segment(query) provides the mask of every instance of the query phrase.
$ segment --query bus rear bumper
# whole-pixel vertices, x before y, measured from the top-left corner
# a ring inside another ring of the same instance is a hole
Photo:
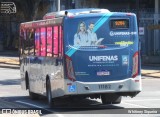
[[[101,82],[82,82],[76,81],[76,86],[75,90],[77,91],[73,92],[67,92],[67,93],[72,95],[77,94],[79,95],[84,94],[94,94],[111,93],[116,93],[120,95],[127,96],[132,96],[132,97],[139,93],[142,90],[141,85],[141,77],[140,75],[135,78],[130,78],[123,80],[117,81]]]

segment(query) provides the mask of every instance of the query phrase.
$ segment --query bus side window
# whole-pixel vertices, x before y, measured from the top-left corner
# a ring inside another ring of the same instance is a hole
[[[29,32],[28,38],[29,40],[29,55],[34,55],[34,50],[35,52],[34,47],[34,29],[30,29]]]
[[[23,42],[25,37],[23,36],[25,36],[24,33],[25,30],[21,29],[20,32],[20,38],[19,36],[20,40],[20,48],[19,49],[20,55],[23,55],[24,53],[24,42]]]
[[[58,26],[54,26],[53,40],[53,45],[54,43],[53,48],[53,56],[56,57],[58,56]]]
[[[40,56],[40,31],[41,30],[37,29],[35,31],[35,54],[36,56]]]
[[[52,36],[53,38],[52,33],[52,27],[47,27],[47,56],[52,56]]]
[[[63,37],[62,30],[62,26],[59,26],[59,56],[62,56],[63,55],[62,51],[63,53],[63,42],[62,41]]]
[[[28,31],[27,29],[24,33],[24,41],[23,39],[24,47],[24,55],[28,55],[29,51],[29,42],[28,35]]]
[[[40,36],[41,40],[40,42],[41,46],[41,50],[40,48],[41,52],[41,56],[46,56],[46,28],[41,28],[40,32],[41,34]]]

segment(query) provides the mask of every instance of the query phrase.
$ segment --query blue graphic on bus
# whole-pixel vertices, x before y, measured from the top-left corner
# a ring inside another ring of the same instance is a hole
[[[128,65],[129,64],[129,60],[128,57],[129,59],[128,55],[122,55],[122,65]]]
[[[72,85],[68,87],[68,91],[71,92],[75,92],[76,90],[76,86],[74,85]]]

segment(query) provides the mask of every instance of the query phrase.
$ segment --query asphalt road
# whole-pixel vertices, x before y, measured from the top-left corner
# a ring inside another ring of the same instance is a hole
[[[136,97],[132,98],[128,97],[123,97],[122,102],[121,104],[107,105],[102,105],[101,101],[100,99],[90,100],[92,99],[78,100],[72,100],[64,99],[57,102],[58,103],[56,107],[51,109],[52,108],[48,108],[46,100],[44,97],[40,97],[42,98],[38,100],[31,100],[28,96],[28,91],[24,91],[21,89],[20,82],[20,74],[19,70],[15,69],[12,69],[0,68],[0,100],[2,100],[0,103],[0,108],[31,108],[37,108],[41,109],[48,114],[39,115],[43,117],[48,117],[53,116],[52,114],[59,117],[69,116],[71,117],[76,115],[77,117],[81,114],[87,114],[87,117],[89,116],[93,117],[98,115],[106,117],[106,114],[110,116],[119,117],[120,115],[124,117],[128,117],[132,116],[141,117],[142,115],[147,117],[150,116],[156,117],[160,117],[160,114],[140,114],[142,113],[140,112],[145,110],[151,113],[153,113],[160,112],[160,83],[160,79],[154,78],[152,78],[142,77],[142,85],[143,89],[141,93],[139,93]],[[131,112],[133,114],[128,114]],[[155,109],[152,108],[157,108]]]

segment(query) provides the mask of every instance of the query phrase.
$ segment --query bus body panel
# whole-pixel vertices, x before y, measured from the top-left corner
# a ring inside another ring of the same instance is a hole
[[[77,52],[73,55],[72,60],[73,64],[75,68],[75,73],[76,79],[77,81],[90,82],[96,82],[111,81],[115,81],[125,79],[131,77],[132,71],[132,70],[131,66],[124,65],[120,65],[122,64],[122,57],[127,57],[128,61],[132,59],[129,52],[126,48],[117,48],[117,50],[113,49],[114,50],[103,49],[103,50],[91,51],[87,52],[82,50],[82,51],[77,50]],[[127,64],[131,64],[132,61],[129,61],[131,62]],[[83,64],[80,63],[83,62]]]
[[[24,66],[24,68],[23,68],[24,62],[24,58],[23,60],[20,68],[21,70],[21,85],[23,89],[26,89],[26,84],[25,75],[26,75],[25,73],[29,74],[28,75],[30,87],[30,91],[34,92],[35,93],[40,94],[45,96],[46,94],[46,77],[48,76],[50,79],[53,97],[62,96],[65,94],[64,91],[64,75],[62,63],[61,63],[57,66],[55,66],[55,60],[57,59],[53,58],[37,57],[29,56],[27,64],[29,66]],[[22,69],[24,69],[24,73]],[[60,93],[63,92],[62,94]]]
[[[128,78],[128,79],[116,81],[102,82],[98,82],[94,83],[92,82],[90,83],[86,82],[88,83],[84,82],[86,83],[82,82],[77,82],[78,95],[79,94],[89,94],[87,93],[91,94],[96,93],[94,94],[99,93],[104,93],[108,92],[107,93],[128,92],[130,91],[137,92],[141,91],[140,82],[141,81],[137,82],[134,82],[136,81],[132,79],[134,78]],[[87,86],[90,89],[86,89]]]
[[[24,59],[21,59],[20,62],[20,69],[21,83],[21,88],[24,90],[28,89],[26,87],[26,82],[25,78],[26,74],[25,75],[26,67],[24,67]]]
[[[101,82],[82,82],[78,81],[72,82],[69,80],[65,80],[65,84],[63,85],[67,86],[63,89],[65,89],[65,94],[63,94],[67,96],[70,95],[81,95],[94,94],[111,93],[126,93],[124,92],[128,93],[128,96],[130,96],[128,92],[135,92],[135,94],[141,91],[142,90],[141,83],[141,77],[139,74],[137,77],[133,79],[134,78],[130,78],[122,80],[117,81]],[[66,84],[71,84],[69,85]]]

